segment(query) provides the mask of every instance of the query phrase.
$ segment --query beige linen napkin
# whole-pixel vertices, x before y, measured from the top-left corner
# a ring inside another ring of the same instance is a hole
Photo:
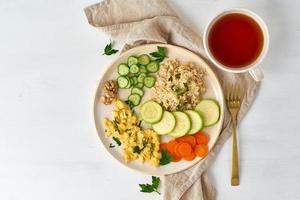
[[[89,23],[93,26],[106,33],[116,40],[126,41],[123,51],[138,45],[148,43],[167,43],[172,44],[186,48],[194,52],[206,60],[201,37],[182,23],[174,11],[169,6],[166,0],[104,0],[103,2],[90,6],[84,9]],[[208,167],[225,142],[231,136],[230,127],[230,118],[226,109],[225,112],[225,118],[222,131],[217,142],[205,159],[188,169],[182,172],[165,176],[162,182],[163,186],[163,196],[165,200],[177,200],[181,199],[196,200],[207,200],[216,199],[216,192],[206,173]],[[259,83],[254,81],[248,73],[238,74],[233,74],[222,71],[218,69],[211,64],[212,68],[217,74],[224,90],[226,83],[239,83],[245,95],[239,115],[239,120],[244,116],[255,98],[259,87]]]

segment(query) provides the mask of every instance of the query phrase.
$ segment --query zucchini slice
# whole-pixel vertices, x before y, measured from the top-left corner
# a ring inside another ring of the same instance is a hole
[[[203,121],[199,113],[193,110],[186,110],[185,112],[189,117],[191,121],[191,128],[188,133],[189,134],[194,134],[198,132],[198,131],[202,129],[203,125]]]
[[[142,104],[140,112],[142,120],[146,122],[152,124],[159,122],[161,120],[163,113],[164,112],[162,107],[156,102],[151,100],[150,100]]]
[[[203,123],[205,127],[211,126],[217,123],[219,119],[220,115],[220,110],[219,106],[216,101],[208,99],[207,99],[199,102],[195,108],[196,111],[200,114],[203,119]]]
[[[190,119],[186,113],[178,111],[174,112],[173,113],[176,120],[176,124],[174,129],[169,135],[173,137],[179,137],[183,136],[188,133],[191,127],[191,123]]]
[[[141,98],[144,94],[144,91],[142,89],[135,87],[133,87],[131,91],[131,94],[137,94],[141,96]]]
[[[164,135],[169,133],[175,128],[176,122],[174,115],[170,112],[166,111],[164,111],[162,118],[158,123],[152,125],[153,130],[157,132],[160,135]]]

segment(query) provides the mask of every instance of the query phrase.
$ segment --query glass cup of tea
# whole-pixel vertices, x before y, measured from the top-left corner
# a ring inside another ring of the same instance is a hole
[[[258,66],[262,61],[268,51],[269,43],[269,35],[267,27],[263,20],[258,15],[251,11],[244,9],[235,8],[233,9],[225,10],[212,19],[208,24],[205,29],[203,40],[205,50],[210,60],[218,67],[228,72],[235,73],[249,72],[256,81],[259,81],[263,79],[263,74],[261,70]]]

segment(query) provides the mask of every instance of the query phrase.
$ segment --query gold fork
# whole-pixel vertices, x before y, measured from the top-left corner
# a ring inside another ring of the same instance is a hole
[[[232,121],[232,169],[231,186],[235,186],[239,185],[239,166],[238,155],[237,136],[237,131],[236,133],[237,125],[237,116],[240,109],[241,103],[241,95],[240,88],[241,87],[232,85],[227,87],[227,95],[226,100],[228,109],[231,115]]]

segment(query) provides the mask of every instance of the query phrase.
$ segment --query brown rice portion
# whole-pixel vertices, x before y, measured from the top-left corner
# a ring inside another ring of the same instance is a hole
[[[205,78],[205,70],[197,66],[190,62],[188,63],[183,63],[176,59],[170,59],[160,65],[160,69],[157,76],[157,80],[154,87],[151,89],[154,95],[154,99],[164,107],[167,111],[185,110],[194,108],[199,101],[201,100],[202,96],[206,90],[205,85],[204,76]]]

